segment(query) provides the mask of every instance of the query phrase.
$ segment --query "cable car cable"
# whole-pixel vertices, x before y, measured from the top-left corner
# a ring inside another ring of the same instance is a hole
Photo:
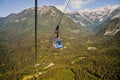
[[[56,36],[53,40],[53,46],[55,46],[57,48],[63,48],[62,38],[61,40],[60,35],[60,33],[59,26],[63,18],[64,14],[65,11],[71,0],[68,0],[68,1],[61,16],[60,19],[60,21],[59,21],[55,30]]]
[[[58,23],[59,26],[61,22],[65,12],[67,7],[71,1],[72,0],[68,0],[68,1],[64,9],[61,17],[59,22]]]

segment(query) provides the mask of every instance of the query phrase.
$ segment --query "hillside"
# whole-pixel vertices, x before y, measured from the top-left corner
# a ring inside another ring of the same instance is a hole
[[[22,76],[17,76],[18,74],[22,75],[25,74],[24,71],[27,73],[31,72],[30,70],[27,70],[32,68],[32,71],[33,73],[35,70],[33,69],[34,67],[34,44],[35,31],[34,28],[34,18],[35,14],[34,12],[34,8],[28,8],[30,9],[25,9],[25,10],[17,14],[11,14],[6,17],[2,18],[1,17],[0,24],[0,61],[1,59],[0,66],[0,76],[3,78],[0,78],[1,79],[6,79],[10,78],[12,80],[18,78],[22,78]],[[53,47],[52,42],[52,41],[55,36],[54,31],[55,33],[55,29],[63,13],[54,7],[52,6],[44,6],[38,8],[38,30],[37,28],[38,36],[37,35],[39,52],[38,57],[38,63],[40,58],[40,60],[41,60],[40,56],[44,58],[44,54],[45,55],[48,53],[52,55],[53,52],[54,54],[57,50]],[[71,45],[71,47],[74,47],[74,42],[70,42],[74,40],[79,40],[80,36],[79,34],[81,33],[80,27],[69,18],[66,16],[64,16],[60,25],[60,29],[61,37],[65,43],[64,42],[64,46]],[[47,62],[47,61],[48,60],[44,61]],[[50,55],[49,56],[50,58]]]
[[[38,8],[38,26],[37,30],[38,34],[37,39],[38,43],[37,48],[38,50],[36,56],[37,56],[35,60],[35,49],[34,45],[35,45],[34,39],[35,35],[34,24],[34,15],[35,15],[33,7],[25,10],[17,14],[11,14],[6,17],[2,18],[0,18],[0,80],[119,80],[120,78],[120,57],[120,43],[119,30],[115,35],[111,36],[108,36],[104,35],[108,30],[111,31],[115,29],[116,31],[119,27],[120,29],[119,25],[120,19],[117,17],[105,23],[98,23],[101,25],[98,25],[100,32],[98,36],[94,35],[90,36],[92,31],[88,31],[87,27],[91,28],[87,25],[86,27],[81,24],[77,24],[79,21],[77,23],[66,14],[64,16],[60,25],[60,33],[61,37],[63,40],[63,46],[65,46],[61,49],[58,49],[54,48],[52,44],[52,40],[55,36],[54,32],[57,25],[59,21],[61,16],[63,13],[53,6],[44,6]],[[79,14],[78,13],[74,13],[73,17],[79,16]],[[87,23],[91,25],[92,24],[85,21]],[[117,14],[118,12],[114,13]],[[94,21],[91,22],[95,23]],[[115,32],[111,33],[112,34]]]
[[[31,8],[27,9],[18,14],[12,14],[4,18],[0,21],[0,26],[1,32],[6,32],[7,35],[10,35],[5,37],[12,41],[10,42],[16,42],[13,44],[16,44],[20,42],[22,43],[21,45],[25,43],[26,41],[29,42],[29,40],[31,44],[35,44],[31,42],[34,42],[34,12],[34,8]],[[63,13],[58,10],[54,7],[52,6],[48,7],[46,6],[42,6],[44,7],[39,7],[38,10],[38,31],[37,29],[38,34],[38,38],[42,39],[46,38],[51,40],[55,37],[54,34],[55,29],[60,20],[61,17]],[[81,32],[80,29],[80,27],[70,19],[68,17],[64,16],[60,25],[61,38],[62,37],[64,39],[73,39],[77,38],[79,34],[77,33]],[[26,44],[24,45],[28,45],[30,44]],[[13,36],[10,36],[11,35]]]
[[[100,35],[104,35],[113,36],[117,34],[120,30],[120,25],[119,21],[120,23],[120,18],[116,18],[112,20],[105,24],[102,24],[99,26],[100,28],[97,34]]]

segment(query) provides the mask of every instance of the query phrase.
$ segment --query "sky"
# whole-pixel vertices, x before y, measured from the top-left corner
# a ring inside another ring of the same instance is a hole
[[[71,0],[69,5],[67,7],[66,11],[75,11],[87,9],[95,9],[106,6],[110,5],[108,6],[116,5],[120,5],[120,0]],[[0,0],[0,17],[5,17],[12,13],[18,13],[27,8],[34,7],[34,1],[36,0]],[[38,0],[38,6],[54,6],[61,10],[62,11],[64,10],[65,6],[68,1],[69,0]]]

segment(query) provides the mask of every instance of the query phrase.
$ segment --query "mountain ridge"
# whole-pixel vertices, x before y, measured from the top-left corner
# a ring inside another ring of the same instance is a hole
[[[102,36],[90,36],[90,34],[84,30],[83,30],[85,27],[77,24],[65,14],[61,22],[60,27],[60,35],[63,40],[63,45],[64,47],[60,49],[57,49],[52,46],[52,41],[55,36],[55,29],[58,24],[63,13],[54,7],[49,7],[45,6],[47,7],[42,7],[42,9],[38,8],[39,9],[38,14],[38,20],[37,33],[38,31],[37,40],[37,51],[35,54],[35,27],[34,29],[35,17],[34,8],[25,9],[25,10],[19,13],[14,15],[10,15],[2,20],[0,22],[0,80],[22,80],[27,79],[34,80],[38,79],[39,80],[72,80],[119,80],[120,76],[119,72],[120,70],[119,66],[120,62],[119,58],[120,56],[120,34],[118,30],[118,33],[114,36],[105,36],[104,34],[107,29],[111,30],[115,28],[117,29],[118,28],[120,23],[119,22],[120,18],[111,20],[106,23],[99,25],[100,27],[101,32]],[[87,37],[84,37],[84,33],[86,33]]]
[[[112,20],[116,18],[119,18],[120,16],[120,6],[119,5],[116,5],[112,6],[108,6],[102,7],[94,10],[90,10],[76,11],[78,12],[74,11],[76,12],[67,13],[67,14],[72,20],[78,24],[82,25],[86,30],[87,31],[89,31],[97,33],[99,30],[101,24],[106,24],[110,22]]]
[[[34,42],[34,35],[35,37],[34,30],[34,21],[35,17],[34,19],[35,14],[34,11],[35,13],[33,6],[32,8],[26,9],[19,13],[14,15],[12,14],[6,17],[2,20],[0,22],[0,27],[1,31],[5,31],[7,35],[8,34],[13,36],[6,37],[12,40],[17,42],[16,44],[22,40],[22,41],[27,40],[25,41],[30,40],[32,41],[30,42]],[[52,36],[54,39],[53,33],[55,36],[54,31],[59,22],[61,18],[61,16],[65,13],[63,13],[59,10],[56,8],[52,6],[42,6],[44,7],[39,7],[38,10],[38,25],[37,23],[38,27],[37,29],[38,33],[38,39],[41,38],[52,39]],[[70,19],[70,18],[65,15],[64,15],[62,20],[60,24],[60,28],[61,36],[63,39],[70,39],[74,37],[75,38],[77,38],[78,34],[78,32],[81,32],[80,27],[77,27],[79,26]]]

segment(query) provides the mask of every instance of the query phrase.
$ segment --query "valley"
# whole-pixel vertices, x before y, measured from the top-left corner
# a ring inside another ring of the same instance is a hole
[[[37,39],[38,41],[37,50],[38,48],[36,60],[35,62],[35,46],[34,48],[35,43],[34,36],[35,38],[34,31],[34,8],[32,8],[26,9],[18,14],[13,14],[1,19],[0,20],[0,80],[119,80],[120,78],[120,44],[120,33],[119,31],[113,35],[104,35],[107,30],[119,29],[120,28],[119,21],[120,16],[105,23],[104,21],[98,25],[94,25],[94,26],[91,31],[97,30],[96,32],[92,32],[87,28],[86,30],[86,27],[91,27],[92,26],[88,26],[84,27],[83,25],[75,23],[74,21],[75,20],[70,18],[70,15],[64,15],[63,19],[60,25],[60,33],[62,40],[63,38],[63,43],[64,47],[61,49],[57,49],[52,45],[52,41],[55,36],[54,31],[58,23],[59,19],[63,13],[57,9],[53,6],[44,6],[38,8],[38,34]],[[120,12],[119,11],[120,7],[116,8],[118,12],[114,13],[116,14]]]

